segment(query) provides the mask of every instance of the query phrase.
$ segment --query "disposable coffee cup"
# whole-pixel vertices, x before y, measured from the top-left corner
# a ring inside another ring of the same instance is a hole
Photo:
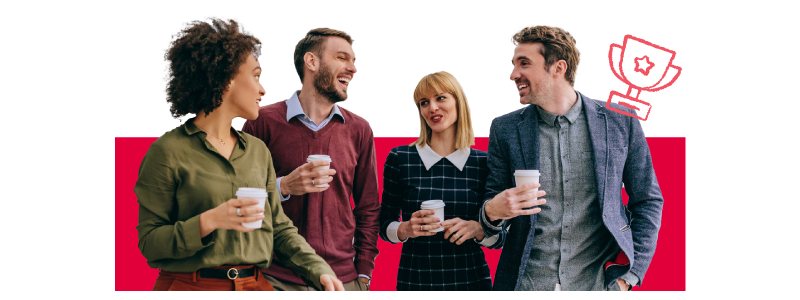
[[[308,159],[307,157],[307,162],[310,162],[318,160],[325,160],[331,163],[332,161],[329,155],[309,155]],[[326,170],[330,168],[330,164],[328,164],[328,165],[316,167],[312,169],[313,171]],[[318,184],[314,186],[316,187],[327,187],[330,185],[326,183],[324,184]],[[313,179],[320,179],[329,177],[329,175],[326,175],[321,177],[315,178]]]
[[[540,174],[538,170],[516,170],[514,174],[515,178],[516,186],[518,187],[530,183],[539,183]]]
[[[515,178],[516,186],[518,187],[530,183],[539,183],[540,173],[538,170],[516,170],[514,174]],[[538,193],[538,187],[532,190]],[[537,196],[534,200],[538,198]]]
[[[434,217],[438,218],[442,222],[445,220],[444,215],[444,211],[445,203],[441,200],[429,200],[422,203],[420,208],[423,210],[433,210],[434,212],[433,218]],[[441,226],[436,229],[429,230],[429,232],[439,232],[445,229]],[[426,225],[432,225],[431,223]]]
[[[258,207],[265,208],[266,200],[268,196],[268,192],[264,189],[260,188],[256,188],[240,187],[236,193],[237,199],[250,198],[258,200],[258,204],[251,206],[243,206],[240,208]],[[244,227],[248,228],[257,229],[262,227],[262,220],[246,223],[241,223]],[[256,216],[260,214],[254,214],[252,215],[245,215],[248,216]],[[260,215],[264,215],[263,211]]]

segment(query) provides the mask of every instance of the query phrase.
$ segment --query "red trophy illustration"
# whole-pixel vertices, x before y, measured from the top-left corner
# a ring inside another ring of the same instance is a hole
[[[625,95],[615,91],[611,91],[606,107],[611,110],[627,116],[634,117],[647,121],[652,105],[638,98],[642,90],[652,92],[658,91],[672,85],[679,76],[682,70],[680,67],[672,65],[676,52],[630,35],[626,35],[622,46],[615,44],[611,44],[609,55],[609,61],[614,75],[630,87]],[[610,103],[616,103],[624,107],[630,108],[636,111],[638,115],[628,113],[612,107]]]

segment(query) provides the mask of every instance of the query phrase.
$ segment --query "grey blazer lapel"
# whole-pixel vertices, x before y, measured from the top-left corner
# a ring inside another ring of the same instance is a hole
[[[519,141],[525,168],[531,170],[539,170],[539,153],[538,124],[538,118],[535,107],[532,105],[527,106],[521,114],[522,119],[518,124]]]
[[[605,109],[599,105],[593,100],[581,94],[585,115],[586,113],[594,157],[594,164],[600,205],[604,208],[605,184],[608,160],[607,135],[607,125]]]

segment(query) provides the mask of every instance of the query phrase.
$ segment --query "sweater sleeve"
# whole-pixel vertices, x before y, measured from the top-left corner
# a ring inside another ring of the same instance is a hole
[[[374,138],[373,133],[368,124],[364,124],[367,128],[362,135],[362,145],[355,170],[353,189],[353,201],[355,205],[353,212],[356,223],[355,234],[353,246],[356,252],[355,265],[357,273],[372,277],[372,273],[375,267],[375,260],[378,254],[377,241],[378,240],[380,204],[378,190]]]

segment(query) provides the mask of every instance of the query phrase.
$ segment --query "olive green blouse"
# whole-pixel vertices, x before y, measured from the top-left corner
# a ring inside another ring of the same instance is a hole
[[[199,269],[224,265],[244,265],[253,264],[265,270],[270,265],[274,252],[281,262],[321,290],[319,279],[322,274],[335,275],[327,263],[315,253],[284,213],[276,187],[276,179],[270,152],[262,141],[248,134],[237,131],[238,141],[228,161],[206,139],[206,134],[193,124],[194,119],[189,119],[185,124],[166,133],[151,145],[140,166],[138,178],[134,189],[139,202],[138,246],[150,267],[172,272],[193,272]],[[269,194],[261,229],[246,233],[230,230],[218,229],[205,237],[200,238],[199,215],[235,197],[235,193],[239,187],[265,188]]]

